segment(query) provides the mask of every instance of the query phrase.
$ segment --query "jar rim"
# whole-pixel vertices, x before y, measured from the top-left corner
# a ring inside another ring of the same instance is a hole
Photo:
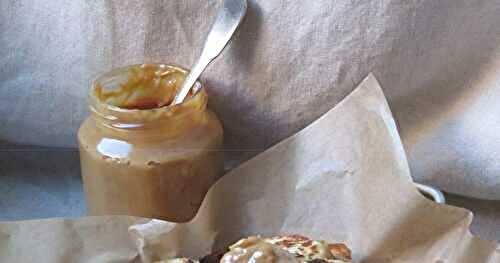
[[[148,122],[159,118],[161,114],[170,117],[180,112],[186,112],[186,109],[199,109],[204,110],[207,102],[206,93],[203,84],[198,80],[195,82],[193,94],[187,97],[182,103],[174,105],[170,104],[159,107],[147,109],[132,109],[124,108],[107,103],[98,98],[95,93],[96,84],[99,83],[131,68],[146,65],[145,63],[141,64],[135,64],[114,68],[100,75],[93,81],[88,95],[90,108],[91,112],[108,121],[117,121],[122,119],[127,123]],[[188,70],[178,65],[162,63],[147,63],[147,65],[153,65],[160,68],[173,69],[186,75],[190,72]],[[155,114],[158,118],[152,118],[146,119],[142,117]]]
[[[92,81],[92,84],[88,96],[97,103],[101,104],[107,108],[114,111],[121,112],[141,112],[154,111],[175,106],[175,105],[170,104],[150,109],[131,109],[123,108],[118,106],[112,105],[102,101],[95,96],[95,90],[96,84],[118,72],[124,71],[129,68],[137,67],[145,65],[146,63],[141,64],[134,64],[117,67],[110,70],[100,75]],[[190,72],[188,70],[181,66],[173,64],[161,63],[147,63],[147,65],[153,65],[158,67],[169,68],[176,70],[186,75]],[[202,90],[203,86],[201,82],[197,80],[194,85],[193,89],[194,91],[192,95],[185,98],[181,105],[196,97],[198,93]]]

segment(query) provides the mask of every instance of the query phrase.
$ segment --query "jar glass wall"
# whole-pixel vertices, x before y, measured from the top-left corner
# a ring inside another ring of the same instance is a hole
[[[219,121],[213,112],[207,109],[207,95],[203,86],[198,82],[183,104],[169,106],[186,74],[185,69],[162,64],[130,66],[113,70],[97,79],[90,90],[89,103],[91,114],[82,124],[78,133],[80,149],[81,167],[88,212],[91,215],[120,214],[147,217],[181,222],[190,220],[196,213],[206,193],[211,186],[221,175],[223,167],[223,132]]]

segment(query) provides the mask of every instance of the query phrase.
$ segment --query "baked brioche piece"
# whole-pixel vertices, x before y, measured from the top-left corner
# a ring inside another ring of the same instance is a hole
[[[351,262],[351,252],[347,246],[343,244],[331,244],[324,241],[316,241],[300,235],[288,235],[286,236],[279,236],[268,238],[262,238],[258,236],[253,236],[248,238],[242,239],[234,244],[226,251],[221,251],[213,253],[201,259],[199,263],[245,263],[249,262],[264,263],[279,263],[283,262],[296,263],[344,263]]]
[[[268,238],[264,238],[257,236],[252,236],[241,240],[232,245],[227,250],[213,252],[213,253],[204,257],[199,261],[186,258],[179,258],[160,261],[154,263],[246,263],[250,262],[259,263],[347,263],[351,262],[351,250],[345,245],[339,243],[335,244],[320,240],[313,240],[300,235],[286,235]]]

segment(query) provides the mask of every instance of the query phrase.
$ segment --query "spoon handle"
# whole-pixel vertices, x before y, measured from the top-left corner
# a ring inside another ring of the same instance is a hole
[[[247,0],[224,0],[221,8],[220,8],[215,21],[208,35],[203,48],[202,53],[185,80],[181,88],[172,103],[173,105],[182,103],[192,87],[201,74],[211,61],[217,57],[228,43],[232,36],[243,19],[247,9]]]

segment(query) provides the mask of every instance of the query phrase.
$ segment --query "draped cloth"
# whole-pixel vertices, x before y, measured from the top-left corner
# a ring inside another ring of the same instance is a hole
[[[239,163],[298,131],[337,104],[371,71],[380,81],[396,119],[409,160],[412,175],[416,181],[433,185],[453,193],[479,198],[500,200],[500,14],[500,0],[386,0],[374,1],[332,0],[300,1],[250,0],[247,17],[230,45],[203,75],[210,97],[210,106],[224,123],[227,160]],[[219,5],[219,1],[160,1],[148,0],[46,1],[23,0],[0,2],[0,121],[0,140],[6,150],[20,145],[59,147],[76,147],[76,130],[87,114],[86,95],[93,78],[114,67],[145,62],[165,62],[190,67],[200,52],[201,47]]]

